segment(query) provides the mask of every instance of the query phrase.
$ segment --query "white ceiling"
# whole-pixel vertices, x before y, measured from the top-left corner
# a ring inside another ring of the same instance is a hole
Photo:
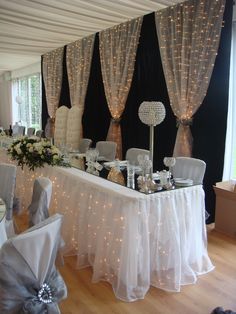
[[[45,53],[93,33],[97,32],[128,20],[166,7],[184,1],[182,0],[0,0],[0,74],[5,71],[12,71],[40,61],[40,56]]]

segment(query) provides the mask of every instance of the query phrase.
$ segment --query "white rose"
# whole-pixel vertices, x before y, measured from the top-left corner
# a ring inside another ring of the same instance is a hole
[[[22,152],[21,148],[17,147],[16,150],[16,151],[18,155],[22,154]]]
[[[58,148],[54,146],[54,148],[53,146],[51,152],[52,150],[52,154],[59,154],[59,149]]]

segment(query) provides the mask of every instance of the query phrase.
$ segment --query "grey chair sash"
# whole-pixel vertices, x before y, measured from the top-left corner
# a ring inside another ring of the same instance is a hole
[[[0,252],[0,314],[17,314],[21,313],[28,314],[56,314],[60,312],[57,302],[63,299],[67,296],[67,288],[61,276],[54,266],[54,263],[57,250],[57,245],[56,245],[50,262],[51,266],[46,276],[45,283],[50,287],[51,295],[51,302],[47,303],[40,301],[39,292],[42,287],[26,262],[10,241],[8,241],[3,246]]]

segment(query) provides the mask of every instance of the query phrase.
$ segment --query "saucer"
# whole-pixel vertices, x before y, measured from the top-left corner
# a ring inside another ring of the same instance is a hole
[[[181,179],[179,178],[177,179],[178,178],[174,179],[175,185],[178,186],[189,186],[193,185],[193,180],[189,179]]]

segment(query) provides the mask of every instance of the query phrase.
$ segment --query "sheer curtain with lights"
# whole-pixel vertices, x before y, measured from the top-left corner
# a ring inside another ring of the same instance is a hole
[[[12,92],[13,98],[12,96],[13,108],[13,123],[18,123],[25,126],[26,128],[30,127],[34,127],[37,129],[41,129],[41,74],[37,73],[31,75],[18,78],[15,78],[12,83]]]
[[[228,109],[227,130],[225,150],[224,169],[223,180],[227,180],[232,179],[236,180],[236,93],[235,89],[236,79],[236,20],[234,20],[232,27],[232,31],[231,54],[230,76],[229,95],[229,105]]]

